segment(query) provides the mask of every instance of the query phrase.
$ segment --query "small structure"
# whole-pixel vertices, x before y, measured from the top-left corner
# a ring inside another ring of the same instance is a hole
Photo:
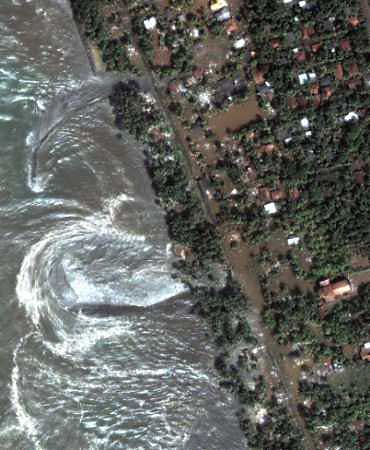
[[[286,192],[282,189],[277,189],[273,191],[271,191],[271,200],[275,202],[283,200],[287,199],[286,198]]]
[[[347,296],[353,292],[352,286],[349,280],[345,279],[340,280],[333,283],[327,279],[320,283],[320,298],[326,303],[332,303],[343,298],[343,297]]]
[[[289,237],[287,241],[288,245],[291,246],[298,245],[300,241],[300,238],[299,237],[291,236],[293,237]]]
[[[299,82],[300,85],[304,85],[316,81],[317,77],[315,72],[308,72],[304,73],[298,74],[298,78]]]
[[[226,30],[228,35],[239,31],[239,27],[238,24],[235,19],[232,19],[228,25]]]
[[[350,16],[348,19],[349,23],[355,28],[359,26],[360,24],[360,19],[359,21],[358,17],[354,16]]]
[[[348,52],[352,50],[351,44],[349,40],[348,39],[344,39],[340,41],[340,47],[343,51]]]
[[[144,21],[144,26],[146,30],[150,31],[155,29],[157,24],[157,21],[155,17],[154,16],[149,18],[145,20]]]
[[[361,358],[365,361],[369,361],[370,363],[370,342],[366,342],[368,343],[365,343],[361,350]]]
[[[210,6],[211,11],[215,12],[219,11],[224,8],[228,6],[228,4],[226,0],[213,0]]]
[[[233,48],[237,50],[242,48],[245,47],[246,43],[246,40],[243,38],[239,38],[241,39],[236,40],[233,45]]]
[[[264,209],[267,214],[272,215],[278,212],[277,206],[275,202],[270,202],[264,205]]]
[[[357,113],[353,111],[351,111],[345,116],[344,117],[344,121],[348,123],[349,122],[355,121],[359,120],[359,117]]]
[[[342,81],[344,78],[344,69],[342,64],[338,62],[335,73],[336,78],[338,81]]]
[[[305,118],[302,118],[300,122],[302,127],[303,128],[307,130],[309,129],[310,125],[310,123],[307,117],[303,117]]]
[[[212,192],[211,192],[208,188],[205,192],[208,199],[209,200],[213,200],[214,197]]]
[[[188,247],[180,244],[176,244],[173,249],[173,252],[175,256],[185,261],[187,259],[191,257],[192,255],[191,249]]]
[[[219,11],[216,15],[216,17],[218,22],[224,22],[229,20],[230,18],[231,20],[231,13],[229,9],[227,8],[222,9],[224,10]]]
[[[234,249],[235,248],[241,243],[242,239],[241,234],[237,231],[235,231],[231,233],[229,237],[229,242],[230,248]]]

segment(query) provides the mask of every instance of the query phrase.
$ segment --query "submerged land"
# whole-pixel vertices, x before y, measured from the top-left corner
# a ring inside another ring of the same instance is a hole
[[[370,84],[369,8],[366,0],[289,0],[71,0],[74,15],[97,71],[122,72],[131,79],[115,84],[110,99],[117,127],[132,134],[145,150],[147,166],[160,204],[165,211],[175,256],[174,275],[187,283],[199,300],[194,310],[210,323],[218,351],[215,362],[222,386],[234,394],[239,406],[238,417],[251,449],[273,450],[304,449],[352,450],[370,449],[370,178],[369,174]],[[147,89],[137,82],[138,78],[147,80]]]

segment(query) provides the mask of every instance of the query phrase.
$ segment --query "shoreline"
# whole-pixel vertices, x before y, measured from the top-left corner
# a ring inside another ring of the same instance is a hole
[[[73,9],[72,5],[70,5],[72,13],[72,19],[75,25],[85,51],[85,54],[87,58],[91,71],[93,75],[97,75],[101,73],[106,73],[106,68],[102,60],[101,52],[97,45],[92,41],[86,37],[84,28],[82,24],[78,22],[74,16]]]
[[[262,294],[260,285],[251,260],[250,265],[252,282],[254,291],[259,291],[258,298],[253,298],[249,307],[248,304],[249,284],[245,286],[244,272],[236,270],[234,265],[226,254],[229,248],[220,227],[211,224],[216,229],[217,238],[227,261],[226,266],[222,256],[222,263],[227,271],[231,270],[234,274],[233,278],[239,280],[240,285],[230,280],[224,289],[214,290],[212,283],[199,288],[192,284],[193,273],[186,276],[192,286],[194,296],[199,294],[198,313],[209,323],[213,329],[214,336],[218,339],[225,339],[224,331],[220,330],[216,321],[221,319],[226,324],[236,319],[244,330],[246,341],[243,345],[243,354],[248,355],[243,367],[247,370],[248,375],[244,380],[242,375],[233,373],[233,366],[237,363],[235,357],[226,356],[230,353],[235,352],[236,340],[240,340],[241,335],[235,335],[231,341],[220,346],[216,355],[215,365],[223,380],[222,385],[231,387],[231,391],[237,398],[242,385],[244,390],[251,374],[264,373],[265,381],[258,388],[257,398],[266,399],[279,383],[272,380],[271,374],[276,370],[281,371],[279,358],[273,357],[275,347],[268,349],[269,344],[265,342],[266,336],[264,335],[260,308],[255,305],[261,303]],[[114,110],[116,101],[116,110],[112,112],[116,118],[125,113],[126,120],[142,114],[140,107],[148,108],[133,87],[125,91],[127,84],[123,83],[111,97],[111,104]],[[158,124],[167,121],[173,133],[173,145],[184,147],[184,143],[178,136],[177,129],[163,105],[159,94],[155,92],[156,99],[158,104],[153,108],[158,116]],[[241,402],[242,407],[249,410],[242,415],[241,422],[241,427],[247,436],[255,433],[253,422],[253,410],[257,408],[264,409],[260,406]],[[162,203],[161,205],[168,217],[168,209],[166,203],[163,199],[163,193],[156,188],[156,178],[153,174],[152,158],[162,155],[152,148],[146,160],[149,165],[149,174],[152,180],[155,193]],[[298,412],[291,402],[293,401],[289,393],[289,388],[284,380],[285,374],[279,378],[283,385],[283,395],[293,418],[294,422],[297,426],[300,421]],[[94,73],[99,66],[98,49],[93,51],[88,39],[84,37],[83,41],[89,55]],[[182,154],[182,168],[187,174],[187,183],[195,178],[188,165],[186,148],[178,148],[175,150]],[[231,302],[232,306],[227,306],[226,311],[218,310],[218,301],[223,306],[230,298],[237,299],[238,304]],[[155,80],[149,68],[145,66],[145,56],[139,53],[143,60],[144,69],[152,80],[153,88],[156,92]],[[198,193],[198,203],[204,211],[205,206],[213,210],[204,197]],[[130,130],[130,125],[124,124],[129,127],[129,132],[136,131],[136,138],[143,139],[143,130],[138,130],[133,123],[134,128]],[[201,271],[210,271],[205,266],[200,252],[197,263],[201,267]],[[278,408],[281,421],[288,415],[281,404]],[[180,263],[179,272],[189,270],[185,263]],[[178,240],[174,239],[169,229],[170,239],[173,244],[180,244]],[[124,97],[124,108],[119,102],[123,100],[114,100],[120,95]],[[250,315],[254,315],[252,331],[247,324],[251,322]],[[312,448],[302,436],[302,440],[307,446],[307,450]],[[208,303],[211,296],[219,300],[212,300],[216,305]],[[259,342],[254,340],[255,335],[259,336]],[[161,172],[162,167],[156,167],[157,172]],[[257,347],[259,352],[258,356],[254,357]],[[176,188],[181,186],[181,178]],[[254,448],[263,448],[257,444]],[[176,214],[181,218],[182,214]],[[258,378],[262,375],[254,375]],[[79,26],[80,35],[82,31]],[[239,341],[237,346],[241,347]],[[293,436],[295,431],[291,431]],[[255,388],[251,391],[256,392]],[[216,312],[212,309],[216,308]]]
[[[90,62],[90,66],[94,75],[96,75],[102,73],[106,73],[106,68],[102,60],[102,57],[100,49],[90,41],[86,40],[84,44],[89,62]]]

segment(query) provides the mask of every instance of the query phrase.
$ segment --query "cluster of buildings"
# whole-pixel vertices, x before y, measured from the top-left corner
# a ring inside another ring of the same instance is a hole
[[[335,95],[333,83],[351,81],[350,89],[356,89],[359,70],[355,64],[345,64],[343,58],[338,58],[338,63],[334,62],[329,68],[334,72],[329,76],[323,77],[320,69],[316,69],[317,56],[324,48],[327,42],[321,42],[313,27],[302,24],[301,42],[289,50],[291,53],[286,62],[291,62],[293,68],[291,77],[299,94],[294,97],[289,105],[290,110],[300,110],[296,117],[296,133],[287,130],[288,134],[277,136],[272,130],[270,139],[251,138],[254,143],[256,155],[260,157],[273,154],[281,154],[288,145],[297,139],[311,139],[315,129],[315,118],[309,111],[309,105],[318,107]],[[212,69],[204,67],[195,66],[192,72],[184,78],[178,77],[169,82],[167,92],[173,96],[180,95],[186,97],[191,96],[193,92],[198,92],[200,106],[212,104],[214,96],[214,87],[210,81],[218,78],[212,76]],[[240,32],[240,23],[233,17],[227,0],[210,0],[209,5],[208,19],[223,25],[228,36],[232,36],[231,49],[236,54],[243,49],[246,57],[256,58],[256,53],[250,47],[250,41],[246,35]],[[254,179],[252,190],[260,206],[268,217],[279,213],[281,202],[298,200],[302,193],[297,189],[288,192],[278,180],[275,189],[268,188]],[[319,293],[322,305],[329,309],[338,302],[353,297],[357,291],[350,279],[342,278],[333,280],[327,279],[319,282]],[[273,76],[270,80],[269,73],[263,71],[257,64],[253,74],[257,92],[262,99],[266,100],[272,112],[271,103],[275,95]],[[351,44],[347,37],[339,40],[338,45],[332,44],[332,50],[333,58],[341,53],[348,56],[352,50]],[[230,198],[233,202],[236,190],[225,194],[223,189],[205,190],[207,197],[211,200]],[[351,109],[338,118],[339,122],[350,123],[360,120],[361,112]],[[192,159],[196,160],[200,167],[207,168],[202,151],[194,148],[191,154]],[[274,37],[270,43],[272,50],[285,51],[282,38]],[[291,234],[287,239],[288,247],[300,245],[301,237]],[[156,17],[149,17],[144,23],[146,30],[153,30],[157,25]],[[283,0],[287,7],[297,4],[302,9],[307,8],[307,1]],[[361,351],[362,359],[370,361],[370,343],[364,345]],[[235,87],[230,85],[230,80],[217,80],[223,84],[221,91],[225,92]],[[190,28],[194,38],[201,42],[199,28]],[[359,18],[350,17],[350,25],[355,28],[360,25]],[[204,123],[203,117],[195,115],[196,119],[192,126],[199,122],[202,129]],[[253,161],[246,157],[243,166],[254,167]],[[243,149],[240,154],[233,154],[233,160],[246,156]],[[197,86],[202,86],[202,90],[197,90]],[[206,77],[207,84],[202,83]],[[231,240],[237,242],[240,238]],[[307,101],[302,97],[308,97]]]

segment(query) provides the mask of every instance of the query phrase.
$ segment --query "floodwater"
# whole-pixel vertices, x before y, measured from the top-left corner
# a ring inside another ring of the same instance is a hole
[[[111,77],[93,77],[66,0],[2,0],[0,6],[1,57],[0,62],[1,107],[0,112],[0,326],[1,342],[0,365],[0,450],[75,450],[132,449],[241,450],[245,447],[235,414],[235,405],[218,387],[212,367],[213,351],[203,323],[189,313],[192,302],[183,286],[171,277],[171,257],[167,250],[168,241],[162,212],[155,205],[150,183],[143,166],[142,149],[128,136],[118,137],[106,99],[112,86]]]
[[[258,105],[256,97],[252,96],[247,100],[239,103],[235,103],[225,111],[216,114],[210,118],[209,123],[210,128],[215,132],[217,136],[221,139],[227,135],[227,130],[236,131],[258,117],[263,115]]]

